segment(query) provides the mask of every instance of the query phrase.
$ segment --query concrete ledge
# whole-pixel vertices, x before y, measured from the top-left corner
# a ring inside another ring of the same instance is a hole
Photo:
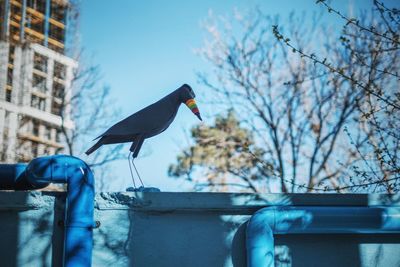
[[[101,192],[96,195],[95,202],[95,208],[99,210],[119,210],[132,209],[138,211],[188,211],[192,212],[198,210],[199,212],[210,211],[220,212],[232,214],[251,214],[262,207],[269,206],[400,206],[400,194],[395,195],[375,194],[252,194],[230,193],[201,193],[189,192],[185,193],[159,192],[115,192],[111,193],[107,192]],[[65,193],[61,192],[21,191],[0,191],[0,210],[18,210],[41,209],[53,208],[55,198],[61,199],[65,198]]]
[[[123,193],[107,193],[103,192],[96,195],[96,208],[101,210],[114,209],[133,209],[139,211],[197,211],[201,212],[208,211],[225,212],[231,214],[251,214],[262,207],[269,206],[385,206],[389,205],[394,206],[400,206],[400,195],[364,194],[252,194],[230,193],[173,193],[169,192],[149,193],[121,192]]]

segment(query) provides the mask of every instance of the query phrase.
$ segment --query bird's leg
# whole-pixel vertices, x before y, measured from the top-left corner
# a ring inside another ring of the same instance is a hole
[[[132,157],[132,163],[136,172],[137,175],[140,181],[140,182],[144,188],[144,184],[142,180],[136,167],[134,161],[134,157]]]
[[[133,165],[137,175],[143,187],[144,187],[144,184],[137,169],[135,165],[134,160],[138,155],[139,152],[143,144],[145,137],[144,139],[143,135],[138,135],[140,136],[137,136],[135,141],[132,144],[130,150],[132,154],[132,165]],[[132,169],[131,172],[132,174]]]
[[[129,166],[132,179],[134,187],[135,190],[137,188],[135,183],[135,179],[134,178],[132,169],[130,160],[130,156],[132,152],[129,152],[128,157],[128,162]]]
[[[132,144],[130,150],[133,154],[132,155],[133,158],[135,158],[137,157],[140,150],[143,144],[144,140],[144,139],[143,135],[139,135]]]

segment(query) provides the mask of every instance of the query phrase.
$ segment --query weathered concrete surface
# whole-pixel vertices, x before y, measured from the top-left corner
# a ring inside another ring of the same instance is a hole
[[[399,202],[400,196],[374,195],[333,195],[272,194],[268,195],[211,193],[140,193],[100,193],[96,195],[95,212],[95,220],[100,221],[101,226],[94,230],[93,266],[174,266],[245,266],[244,231],[246,222],[255,211],[267,205],[326,206],[356,206],[393,205],[400,206]],[[63,193],[25,192],[0,192],[0,257],[4,266],[60,266],[63,230],[57,223],[62,217],[64,198]],[[367,235],[363,234],[323,235],[298,235],[277,235],[275,240],[276,266],[373,266],[396,267],[400,266],[400,234]]]
[[[63,218],[64,197],[62,194],[39,192],[10,192],[0,191],[0,265],[9,267],[18,266],[61,266],[63,235],[63,229],[55,223]]]

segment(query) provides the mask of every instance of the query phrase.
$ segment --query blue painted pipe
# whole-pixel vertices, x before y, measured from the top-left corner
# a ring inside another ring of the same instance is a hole
[[[15,189],[26,190],[45,187],[50,183],[67,183],[67,199],[66,203],[64,224],[65,228],[64,239],[64,258],[63,262],[65,267],[84,267],[91,266],[91,259],[93,242],[92,231],[94,224],[93,216],[94,210],[94,177],[88,165],[83,161],[75,157],[63,155],[55,155],[57,156],[40,157],[33,160],[28,164],[4,164],[0,165],[0,189]]]
[[[325,233],[387,233],[400,232],[400,207],[311,207],[293,207],[289,206],[285,207],[266,207],[256,212],[251,218],[248,223],[246,233],[247,267],[274,267],[274,234],[301,233],[314,233],[318,234]]]
[[[42,157],[32,160],[27,167],[26,171],[28,179],[32,184],[35,181],[41,183],[45,182],[58,183],[68,183],[65,221],[64,266],[69,267],[91,266],[91,258],[93,242],[93,236],[92,232],[94,225],[93,217],[94,209],[94,177],[88,165],[83,161],[76,157],[61,155]]]
[[[38,189],[43,188],[49,185],[49,182],[41,182],[33,181],[33,183],[29,182],[25,171],[28,164],[19,163],[17,164],[0,164],[0,190],[25,190]]]

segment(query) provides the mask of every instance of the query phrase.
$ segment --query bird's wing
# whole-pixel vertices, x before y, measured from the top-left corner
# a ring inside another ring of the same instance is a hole
[[[141,110],[122,120],[111,127],[101,135],[97,138],[104,136],[122,136],[142,134],[143,135],[154,135],[165,129],[169,126],[176,114],[179,107],[179,105],[172,105],[167,102],[167,103],[159,101]]]

